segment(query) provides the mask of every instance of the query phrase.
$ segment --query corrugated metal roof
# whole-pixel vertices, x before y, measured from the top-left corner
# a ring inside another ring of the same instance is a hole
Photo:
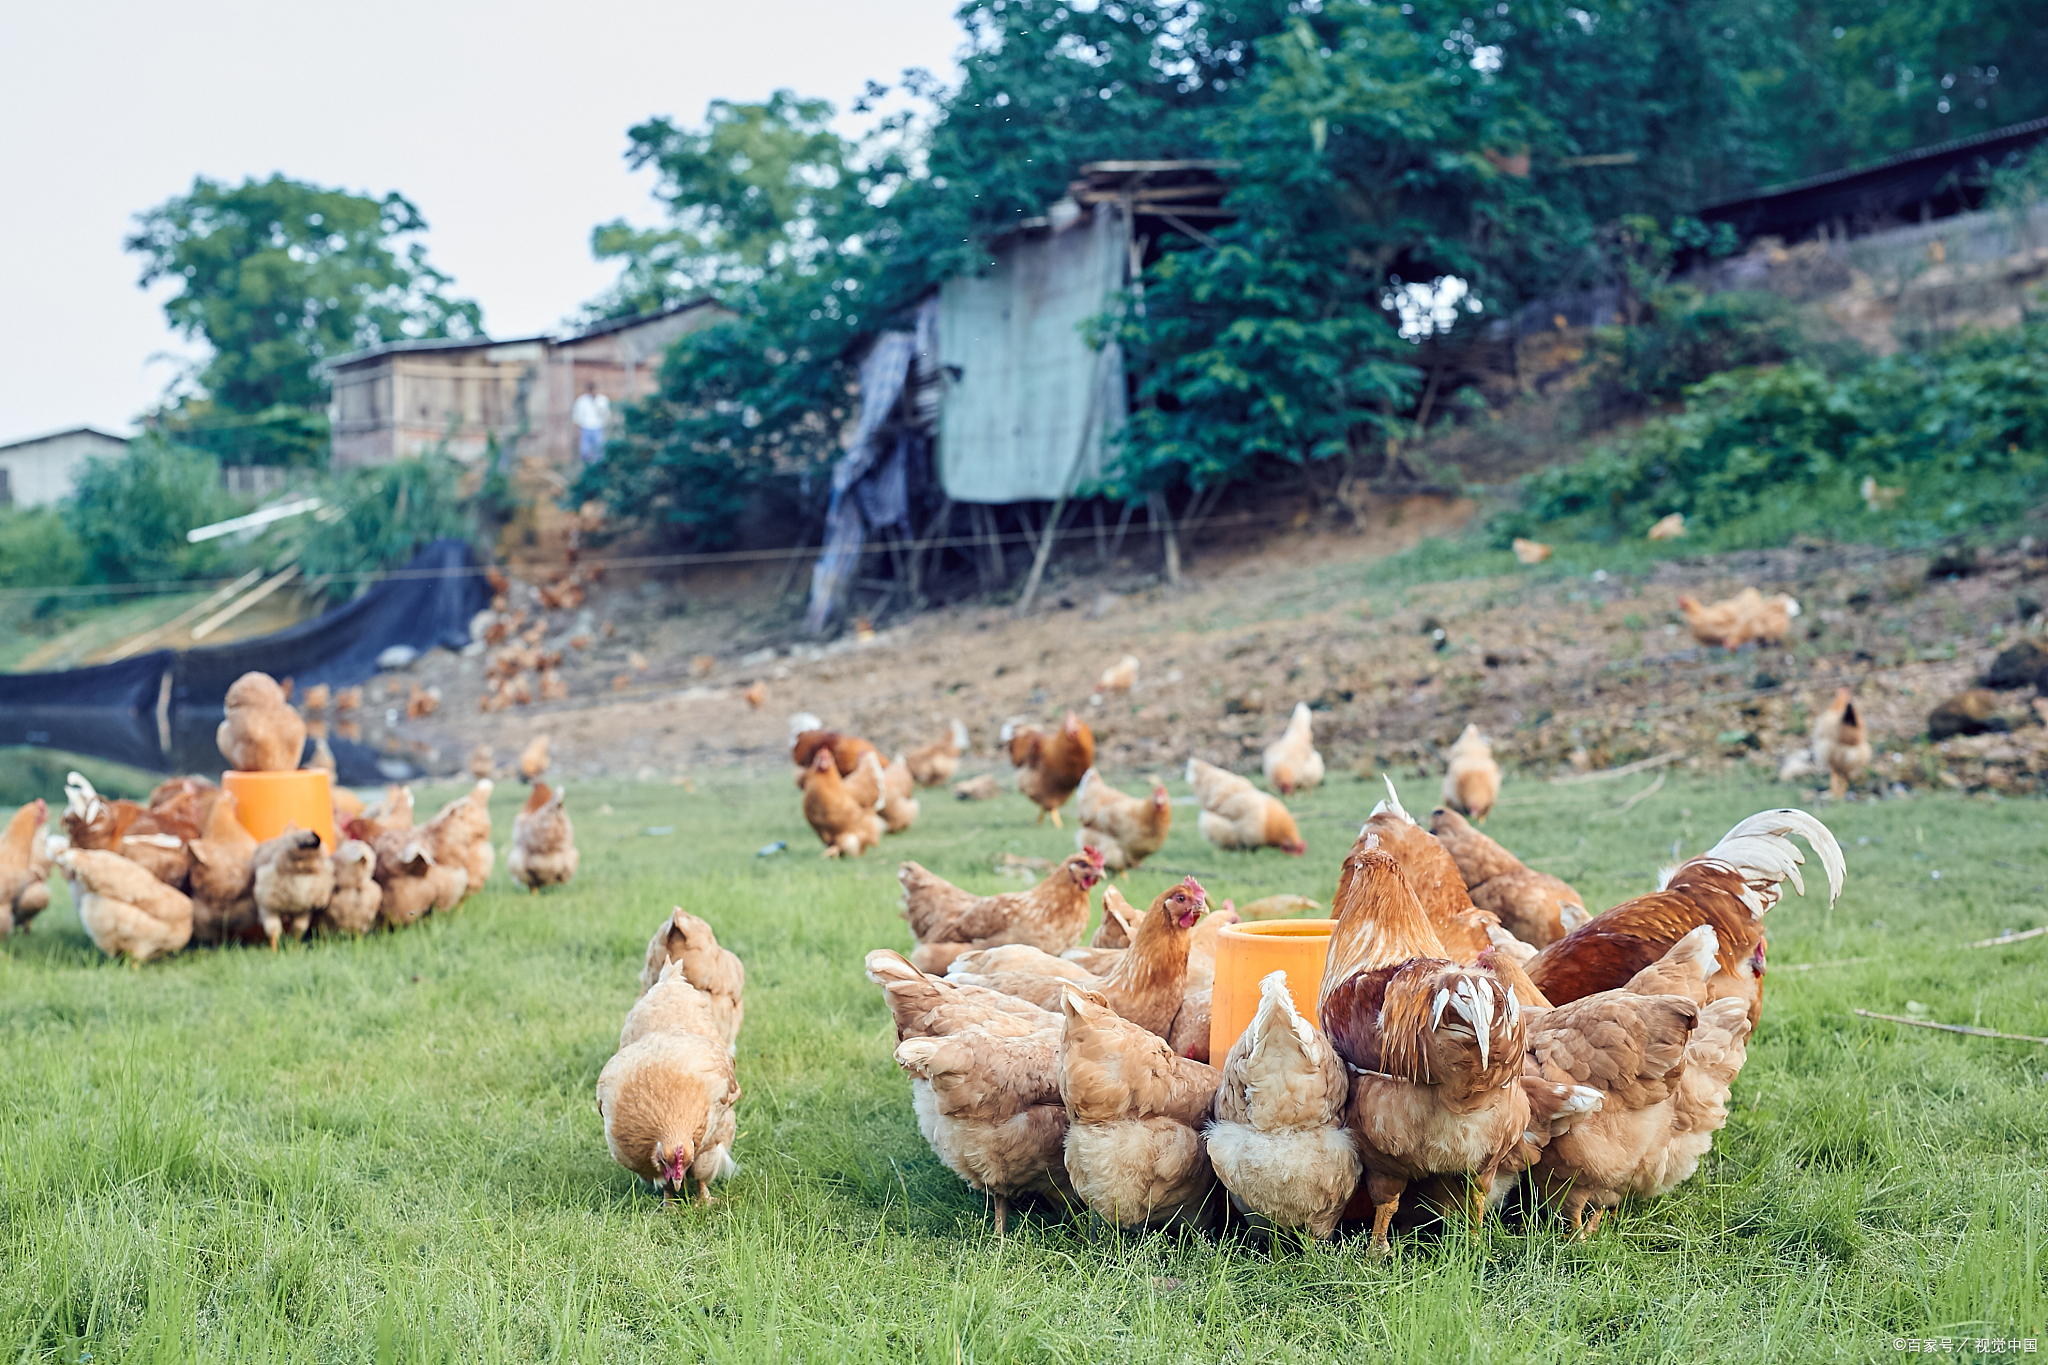
[[[30,446],[79,435],[91,435],[123,444],[127,443],[133,438],[112,434],[87,425],[15,440],[0,445],[0,454]]]

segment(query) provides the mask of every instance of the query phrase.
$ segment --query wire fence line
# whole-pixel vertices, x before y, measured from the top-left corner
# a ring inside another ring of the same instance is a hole
[[[602,558],[580,557],[574,560],[528,562],[524,568],[556,569],[565,572],[579,568],[633,569],[794,560],[823,554],[822,544],[796,547]],[[204,591],[226,587],[237,580],[223,578],[216,580],[168,580],[125,584],[29,586],[0,589],[0,600],[113,594],[139,596]],[[1035,548],[1043,537],[1029,530],[913,539],[907,538],[863,542],[859,551],[911,553],[937,549],[1019,544]],[[338,572],[322,576],[324,582],[370,583],[385,581],[479,577],[503,566],[479,565],[418,570],[402,569]],[[1174,532],[1254,524],[1281,525],[1289,520],[1283,517],[1260,518],[1251,512],[1199,516],[1173,523]],[[1089,525],[1053,531],[1054,540],[1071,540],[1109,534]]]

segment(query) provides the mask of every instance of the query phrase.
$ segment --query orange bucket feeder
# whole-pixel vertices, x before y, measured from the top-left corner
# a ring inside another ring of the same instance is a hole
[[[329,773],[319,768],[277,772],[223,772],[221,786],[236,797],[236,814],[243,827],[260,842],[282,835],[290,825],[315,832],[330,852],[337,846]]]
[[[1226,1055],[1254,1018],[1260,1001],[1260,982],[1274,970],[1283,970],[1296,1007],[1307,1020],[1317,1020],[1317,1002],[1335,919],[1303,919],[1250,922],[1224,926],[1218,936],[1211,1005],[1210,1064],[1220,1068]]]

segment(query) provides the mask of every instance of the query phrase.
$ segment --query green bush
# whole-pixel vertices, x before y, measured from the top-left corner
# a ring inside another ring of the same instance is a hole
[[[82,542],[58,509],[50,507],[0,509],[0,587],[9,588],[74,585],[84,581],[87,570],[87,555]]]
[[[1734,291],[1705,295],[1680,285],[1657,292],[1650,317],[1637,326],[1602,328],[1595,332],[1586,363],[1587,381],[1577,400],[1583,427],[1591,428],[1681,397],[1686,388],[1728,370],[1785,363],[1808,355],[1814,349],[1804,335],[1794,304],[1770,293]]]
[[[122,456],[87,459],[76,479],[68,509],[85,557],[87,582],[107,584],[187,579],[220,571],[229,553],[219,540],[193,545],[186,540],[188,530],[233,516],[242,508],[223,490],[219,465],[207,454],[167,442],[153,433],[134,440]]]
[[[1684,512],[1693,544],[1717,548],[1779,544],[1800,531],[1912,545],[2017,517],[2048,494],[2048,324],[2035,323],[2006,332],[1962,335],[1929,350],[1890,357],[1838,378],[1807,363],[1731,371],[1687,388],[1683,412],[1650,420],[1629,436],[1595,449],[1584,461],[1544,472],[1525,482],[1521,509],[1496,519],[1488,529],[1497,546],[1518,535],[1605,540],[1639,538],[1667,512]],[[1858,490],[1865,476],[1903,492],[1888,508],[1867,507]]]
[[[326,504],[318,512],[283,522],[270,536],[252,543],[251,549],[264,548],[273,559],[283,553],[296,559],[308,580],[336,574],[335,596],[347,596],[359,586],[358,574],[402,565],[423,546],[442,537],[476,538],[473,498],[465,495],[465,483],[474,477],[461,463],[446,455],[432,454],[330,475],[307,490]]]

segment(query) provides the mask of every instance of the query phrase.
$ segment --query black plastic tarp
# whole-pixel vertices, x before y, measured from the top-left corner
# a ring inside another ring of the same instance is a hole
[[[177,655],[164,649],[111,664],[47,674],[0,675],[0,745],[28,745],[79,753],[150,770],[165,770],[163,710],[167,677],[171,677]]]
[[[451,538],[425,547],[407,566],[341,607],[271,635],[185,652],[161,651],[111,665],[48,674],[0,675],[0,742],[60,749],[162,772],[209,772],[223,763],[214,740],[227,689],[240,675],[254,670],[294,680],[299,691],[322,682],[340,688],[375,676],[378,656],[393,646],[461,648],[469,642],[469,621],[489,602],[490,590],[469,545]],[[390,776],[370,747],[330,738],[341,782],[376,783]]]

